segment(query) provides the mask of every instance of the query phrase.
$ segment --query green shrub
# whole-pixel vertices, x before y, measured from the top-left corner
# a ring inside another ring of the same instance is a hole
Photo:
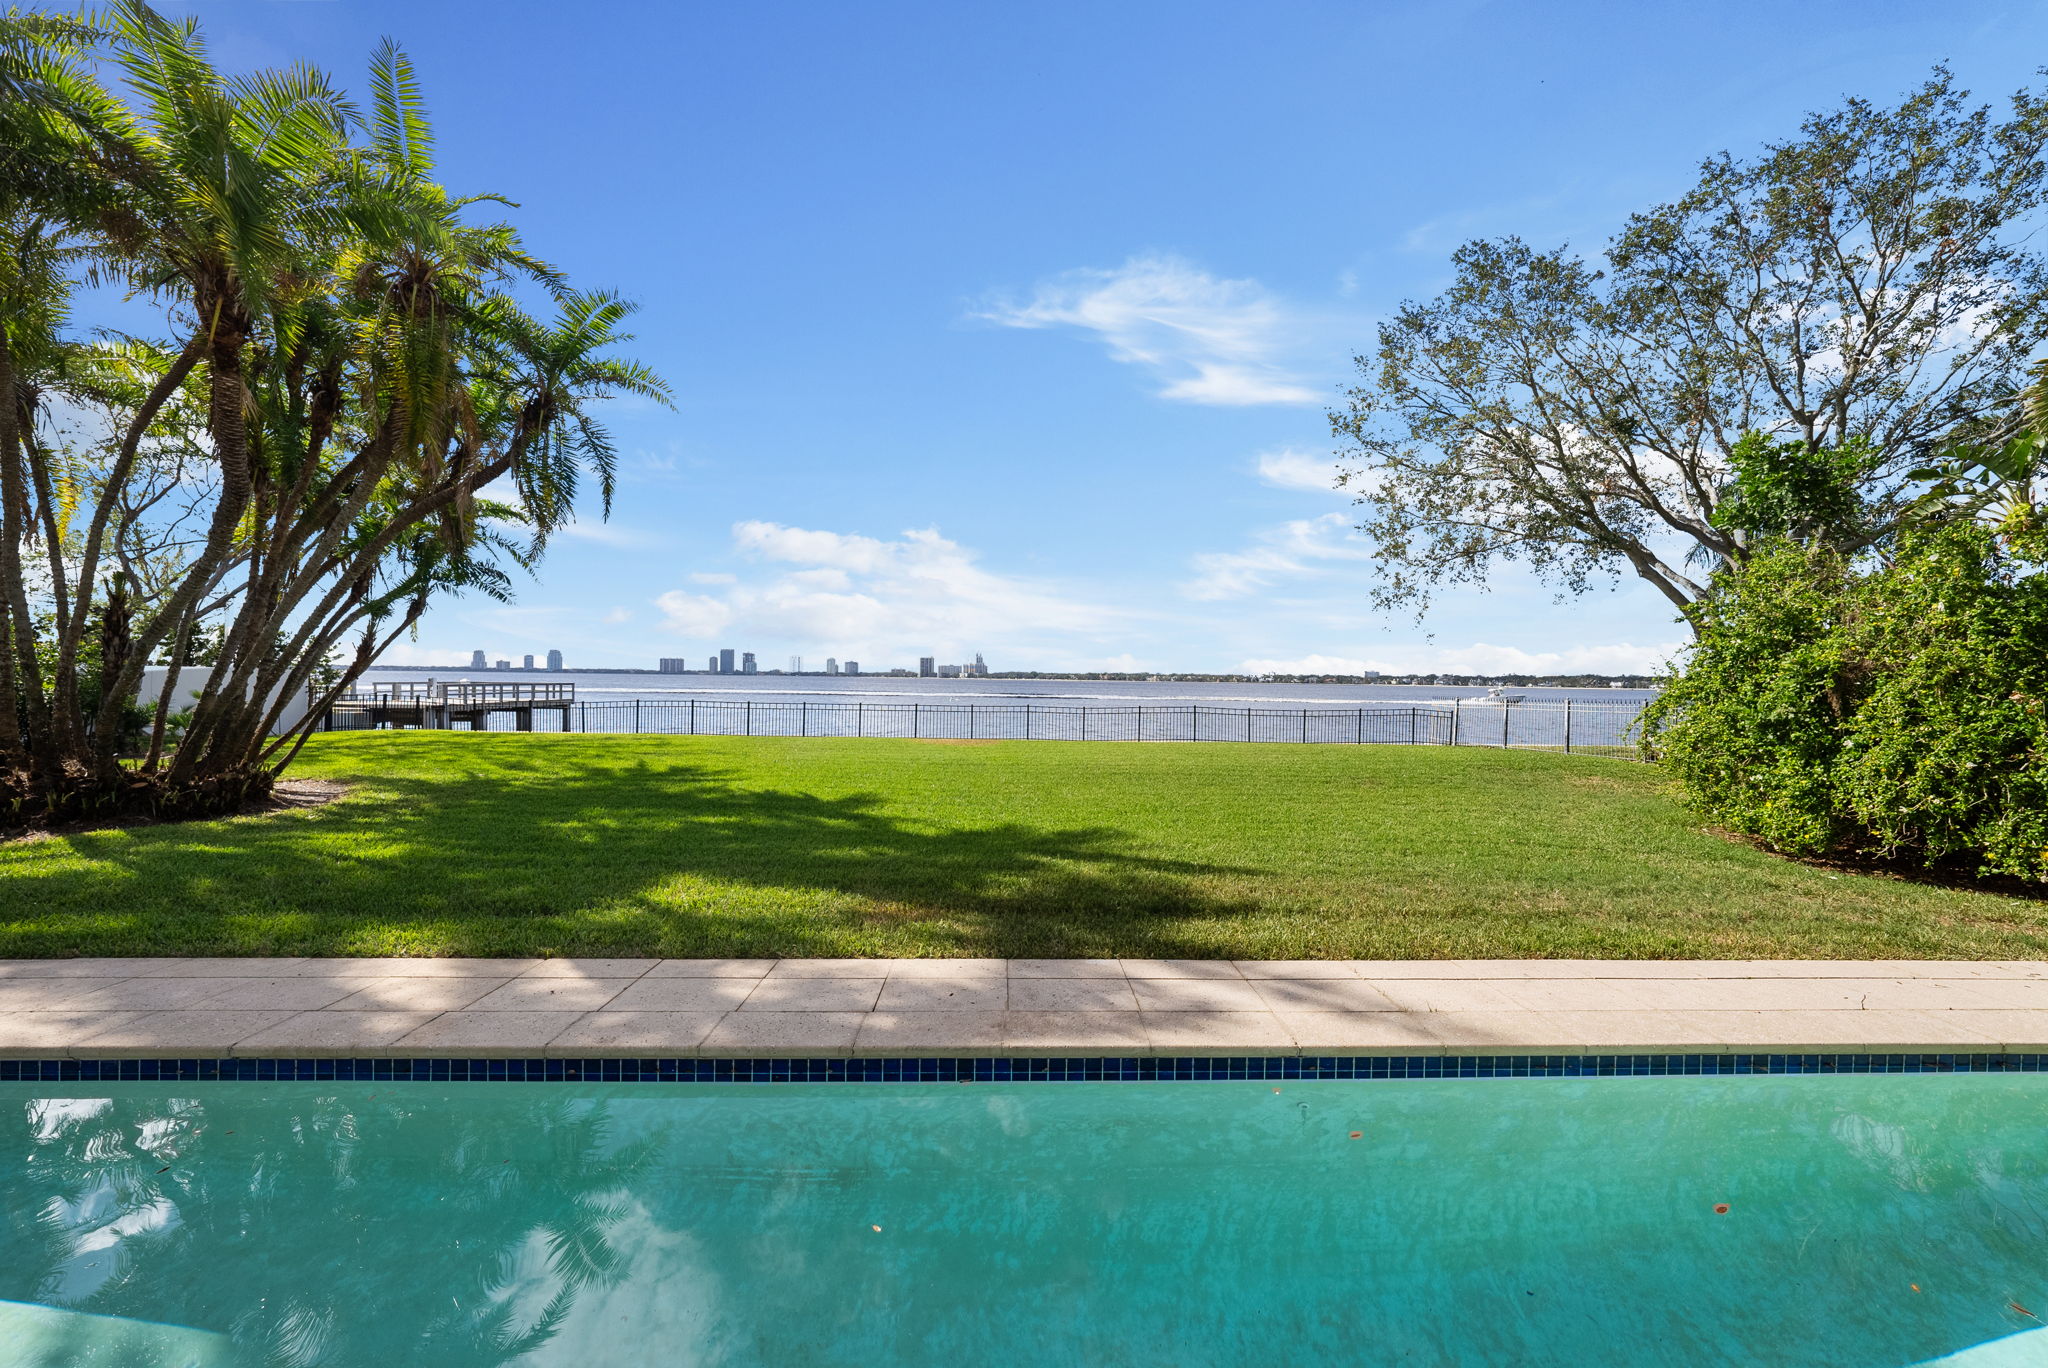
[[[1889,564],[1858,570],[1833,551],[1778,541],[1716,580],[1716,591],[1692,610],[1699,635],[1686,660],[1645,717],[1644,749],[1664,762],[1693,806],[1716,822],[1788,854],[1870,857],[2048,882],[2048,574],[2003,550],[1994,531],[1959,521],[1906,533]]]

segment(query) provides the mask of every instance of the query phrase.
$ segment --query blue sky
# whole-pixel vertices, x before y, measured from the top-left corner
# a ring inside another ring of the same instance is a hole
[[[380,35],[396,36],[422,69],[450,188],[507,194],[531,246],[585,285],[617,287],[642,303],[633,350],[675,386],[677,407],[611,406],[625,468],[611,521],[590,507],[511,606],[450,600],[389,660],[439,664],[560,647],[573,665],[652,665],[657,657],[749,648],[768,666],[835,655],[874,668],[983,652],[997,669],[1638,669],[1654,664],[1682,634],[1661,597],[1630,585],[1565,603],[1518,574],[1442,600],[1424,623],[1374,612],[1347,498],[1326,489],[1333,459],[1325,414],[1385,312],[1444,285],[1449,251],[1466,237],[1508,234],[1595,250],[1628,212],[1683,190],[1702,155],[1749,149],[1848,92],[1890,99],[1946,59],[1980,95],[2003,97],[2048,55],[2048,9],[2020,3],[1254,3],[786,4],[235,3],[195,5],[221,63],[239,68],[308,58],[360,90],[363,61]]]

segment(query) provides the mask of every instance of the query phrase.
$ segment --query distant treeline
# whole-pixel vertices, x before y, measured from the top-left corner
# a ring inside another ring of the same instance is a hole
[[[988,678],[1125,682],[1390,685],[1467,687],[1502,685],[1555,688],[1651,688],[1661,681],[1654,675],[1538,675],[1522,674],[1488,675],[1439,674],[1379,675],[1313,674],[1274,674],[1063,672],[992,671]]]

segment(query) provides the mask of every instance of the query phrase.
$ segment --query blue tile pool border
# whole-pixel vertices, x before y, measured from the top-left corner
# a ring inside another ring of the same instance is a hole
[[[139,1082],[563,1082],[724,1084],[848,1083],[1204,1082],[1208,1081],[1361,1080],[1921,1073],[2048,1072],[2047,1054],[1658,1054],[1638,1055],[1132,1057],[1128,1058],[998,1057],[942,1058],[700,1058],[594,1059],[326,1058],[0,1059],[0,1083]]]

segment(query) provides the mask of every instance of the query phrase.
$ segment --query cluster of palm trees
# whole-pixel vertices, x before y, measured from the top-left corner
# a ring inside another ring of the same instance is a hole
[[[232,76],[212,66],[196,26],[124,0],[101,17],[8,11],[0,21],[0,822],[145,809],[171,816],[232,809],[265,793],[322,708],[445,591],[507,592],[509,566],[531,563],[591,477],[609,506],[615,454],[593,406],[607,395],[666,396],[655,374],[613,354],[629,305],[614,295],[574,290],[485,209],[497,196],[454,197],[434,180],[431,130],[411,63],[389,43],[373,55],[364,107],[310,67]],[[143,325],[80,336],[69,315],[81,289],[103,310]],[[150,662],[173,667],[153,699],[137,695]],[[279,729],[287,702],[312,693],[307,723]],[[205,687],[190,710],[177,709],[202,667]]]

